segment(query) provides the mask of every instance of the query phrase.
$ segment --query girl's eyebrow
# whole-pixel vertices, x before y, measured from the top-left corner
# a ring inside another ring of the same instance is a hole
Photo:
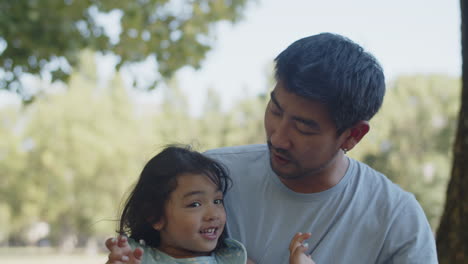
[[[200,191],[196,190],[197,191],[192,191],[185,194],[184,194],[183,198],[196,195],[202,194],[206,193],[204,191]]]
[[[195,190],[196,191],[191,191],[183,195],[183,198],[190,197],[188,196],[202,195],[206,193],[205,191]],[[222,191],[221,190],[217,190],[216,193],[222,193]]]

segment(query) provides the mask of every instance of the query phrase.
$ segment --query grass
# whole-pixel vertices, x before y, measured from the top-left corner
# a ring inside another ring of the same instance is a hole
[[[0,248],[0,263],[17,264],[29,264],[33,263],[38,264],[84,264],[82,263],[91,264],[104,264],[107,260],[107,253],[86,253],[82,251],[78,251],[70,253],[63,253],[51,248],[19,248],[13,247],[11,248]]]

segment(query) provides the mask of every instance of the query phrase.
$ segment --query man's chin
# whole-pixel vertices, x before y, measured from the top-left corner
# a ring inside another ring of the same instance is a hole
[[[276,166],[275,165],[271,159],[270,160],[270,164],[273,171],[276,175],[282,179],[286,180],[297,179],[302,178],[302,175],[292,172],[286,170],[288,169],[284,167],[280,168],[279,168]]]
[[[275,172],[278,176],[279,177],[284,180],[294,180],[303,178],[302,175],[294,174],[283,174],[285,173],[280,174]]]

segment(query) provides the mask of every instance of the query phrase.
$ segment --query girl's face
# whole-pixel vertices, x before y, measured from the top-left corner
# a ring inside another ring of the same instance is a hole
[[[206,175],[200,174],[182,174],[177,177],[177,187],[170,195],[169,199],[165,206],[165,213],[163,219],[153,225],[156,230],[160,231],[161,241],[159,249],[172,257],[179,258],[191,257],[210,254],[216,246],[219,238],[223,231],[226,220],[226,216],[223,201],[223,194],[218,188]]]

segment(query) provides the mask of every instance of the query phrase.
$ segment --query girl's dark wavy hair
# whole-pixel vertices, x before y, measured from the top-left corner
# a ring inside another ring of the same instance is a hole
[[[148,161],[141,173],[138,181],[127,199],[120,218],[118,233],[129,237],[137,241],[144,240],[146,245],[154,248],[160,246],[160,233],[151,226],[163,217],[165,205],[169,198],[171,193],[177,186],[177,176],[188,173],[191,174],[202,174],[207,176],[219,189],[224,195],[231,185],[231,180],[227,173],[227,169],[220,163],[196,151],[192,150],[189,146],[175,145],[169,145],[158,154]],[[220,237],[216,249],[225,247],[224,240],[226,237],[226,230],[224,230]]]

